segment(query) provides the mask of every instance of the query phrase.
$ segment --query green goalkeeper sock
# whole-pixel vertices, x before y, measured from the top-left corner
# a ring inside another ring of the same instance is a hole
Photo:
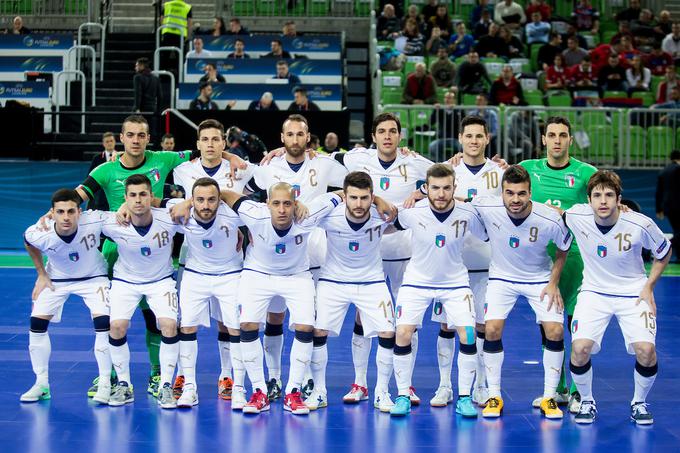
[[[161,335],[157,333],[151,332],[147,330],[146,333],[146,344],[149,355],[149,359],[151,367],[150,375],[154,375],[160,373],[160,361],[159,356],[161,339]]]

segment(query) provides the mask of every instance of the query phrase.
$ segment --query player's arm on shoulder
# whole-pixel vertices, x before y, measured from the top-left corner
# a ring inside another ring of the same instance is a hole
[[[465,207],[470,210],[468,223],[469,227],[469,231],[472,235],[485,242],[489,240],[485,225],[479,213],[475,207],[469,204],[465,205]]]
[[[242,201],[242,199],[248,199],[241,193],[240,193],[226,189],[220,191],[220,199],[228,205],[232,209],[236,212],[238,212],[238,207]]]
[[[376,195],[373,203],[382,219],[387,222],[391,222],[397,217],[398,211],[395,205],[380,197]]]

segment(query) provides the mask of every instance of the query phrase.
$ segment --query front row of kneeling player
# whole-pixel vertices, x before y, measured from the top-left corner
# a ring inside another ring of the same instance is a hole
[[[670,257],[670,244],[649,217],[619,210],[621,183],[612,171],[598,171],[588,182],[589,205],[577,205],[562,213],[548,206],[531,202],[530,175],[520,166],[509,166],[502,179],[502,198],[476,197],[470,204],[454,200],[455,176],[450,166],[435,163],[427,173],[427,197],[389,222],[383,216],[392,207],[373,195],[371,176],[359,171],[347,175],[342,192],[326,194],[304,208],[295,202],[292,187],[282,182],[270,187],[266,206],[232,191],[221,191],[210,177],[197,180],[192,190],[193,208],[182,216],[189,221],[174,223],[166,209],[151,209],[150,183],[144,175],[134,175],[125,182],[127,206],[131,214],[129,225],[118,225],[113,213],[79,211],[79,197],[69,190],[58,190],[52,198],[53,224],[46,232],[36,225],[26,231],[25,243],[38,271],[31,322],[30,352],[37,383],[20,400],[33,401],[49,398],[48,369],[50,346],[47,328],[50,319],[58,320],[68,294],[80,295],[90,308],[97,333],[95,347],[101,383],[93,400],[116,407],[133,401],[126,331],[138,299],[145,295],[162,331],[160,407],[189,407],[198,403],[196,384],[197,326],[209,326],[211,315],[221,320],[229,330],[234,378],[232,408],[255,414],[269,409],[259,331],[268,311],[290,311],[290,327],[295,331],[283,408],[299,415],[326,406],[327,337],[338,335],[350,303],[360,311],[365,335],[379,337],[374,407],[397,416],[409,414],[412,373],[411,337],[432,302],[459,336],[457,413],[469,418],[478,416],[470,395],[476,369],[475,311],[483,310],[486,327],[484,349],[489,399],[481,404],[483,417],[498,417],[502,414],[501,373],[504,355],[501,337],[505,320],[520,295],[527,299],[548,337],[543,354],[544,390],[541,411],[547,418],[563,418],[554,398],[564,354],[563,307],[557,283],[574,234],[585,262],[584,280],[572,325],[571,373],[583,399],[575,422],[592,423],[597,413],[592,391],[591,353],[599,352],[602,337],[613,314],[618,318],[629,353],[636,354],[634,398],[631,403],[631,418],[642,425],[654,421],[645,402],[657,372],[655,348],[656,314],[653,289]],[[394,306],[381,269],[380,240],[385,233],[410,229],[414,251]],[[474,301],[462,255],[463,242],[468,234],[491,243],[491,261],[486,301]],[[308,235],[317,227],[326,231],[328,250],[315,290],[307,256]],[[183,232],[189,250],[178,302],[172,276],[172,236]],[[97,249],[101,233],[117,242],[120,252],[109,292],[104,260]],[[178,357],[186,380],[182,396],[174,400],[171,383]],[[239,225],[249,227],[251,242],[244,261],[237,246]],[[313,393],[303,402],[300,389],[308,363],[315,382]],[[645,274],[640,249],[651,249],[655,259],[649,278]],[[393,403],[387,387],[394,371],[399,394]],[[112,363],[120,382],[112,389],[106,385]],[[553,264],[545,249],[551,241],[559,250]],[[252,384],[252,395],[247,401],[244,386],[246,372]],[[454,400],[451,390],[440,396],[445,404]],[[181,310],[181,328],[177,331],[178,304]],[[42,263],[42,253],[49,257],[46,269]]]

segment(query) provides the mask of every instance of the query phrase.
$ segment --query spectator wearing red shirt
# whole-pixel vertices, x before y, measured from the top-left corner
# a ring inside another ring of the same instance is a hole
[[[621,66],[626,69],[632,65],[632,61],[635,56],[641,54],[639,50],[634,48],[632,40],[625,36],[623,36],[620,42],[621,48],[619,52],[620,62]]]
[[[529,17],[535,12],[540,12],[542,21],[549,21],[551,17],[552,12],[552,8],[547,4],[546,4],[545,0],[531,0],[530,4],[526,9],[526,16]]]
[[[597,89],[597,78],[593,69],[590,56],[586,56],[580,64],[575,65],[568,70],[568,83],[571,89],[575,91],[582,90]]]
[[[489,103],[492,105],[527,105],[523,95],[523,91],[520,83],[514,76],[512,68],[510,65],[504,65],[502,69],[501,74],[497,80],[493,82],[490,91],[490,96]]]
[[[613,53],[617,55],[619,54],[621,47],[620,42],[613,44],[602,44],[598,46],[590,52],[591,61],[592,63],[594,72],[598,74],[601,69],[608,64],[608,57]]]
[[[667,53],[662,50],[660,43],[655,43],[652,52],[644,57],[644,65],[652,71],[652,75],[661,76],[665,75],[667,66],[673,66],[673,60],[670,54]]]
[[[408,75],[402,96],[402,102],[405,104],[434,104],[437,102],[436,89],[436,84],[434,78],[426,72],[426,68],[425,63],[417,63],[414,72]]]
[[[680,82],[674,66],[667,66],[664,79],[659,85],[657,89],[656,98],[656,103],[664,103],[670,100],[671,91],[680,84]]]
[[[582,31],[588,31],[594,34],[599,33],[599,13],[591,4],[591,0],[580,0],[573,13],[572,14],[572,19],[574,20],[577,30]]]
[[[567,85],[567,68],[565,67],[563,55],[559,54],[554,57],[554,64],[550,66],[546,72],[545,84],[544,86],[546,90],[557,89],[565,89]]]

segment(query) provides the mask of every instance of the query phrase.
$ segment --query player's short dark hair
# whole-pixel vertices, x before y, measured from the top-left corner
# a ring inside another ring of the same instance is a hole
[[[593,190],[599,187],[612,189],[616,194],[617,197],[621,195],[622,189],[621,179],[613,170],[597,170],[590,178],[587,184],[587,192],[588,198],[590,198]]]
[[[150,68],[150,60],[146,57],[141,57],[136,60],[136,63],[142,66],[144,66],[144,68]]]
[[[235,17],[232,17],[230,20],[230,22],[236,23],[240,24],[241,23],[239,18]],[[221,17],[220,20],[222,20]]]
[[[216,68],[215,64],[211,63],[206,63],[205,62],[204,69],[208,67],[209,66],[213,68],[213,69],[217,69]]]
[[[130,115],[123,120],[122,127],[122,132],[124,132],[125,128],[125,123],[129,123],[142,124],[146,125],[147,129],[148,132],[149,130],[149,126],[147,121],[142,115],[135,114],[131,115]]]
[[[110,131],[108,131],[102,134],[102,140],[103,140],[109,137],[114,137],[115,139],[115,134],[112,132]]]
[[[78,206],[82,203],[82,199],[76,190],[66,188],[62,188],[54,192],[51,198],[51,204],[53,208],[56,202],[65,202],[72,201]]]
[[[471,125],[479,125],[483,126],[485,134],[488,134],[488,130],[487,123],[483,117],[475,115],[469,115],[464,117],[460,123],[460,127],[459,129],[461,134],[463,134],[466,126]]]
[[[211,83],[208,81],[204,81],[200,82],[198,88],[200,93],[202,91],[209,86],[211,86]]]
[[[307,120],[303,115],[299,114],[290,114],[282,124],[282,130],[283,132],[283,127],[286,123],[290,121],[295,122],[300,122],[304,124],[307,128],[309,131],[309,125]]]
[[[343,189],[346,193],[348,187],[354,187],[360,189],[369,189],[372,194],[373,192],[373,183],[371,177],[366,172],[360,171],[354,171],[347,174],[344,180],[343,185]]]
[[[430,178],[437,178],[452,177],[455,181],[455,173],[453,169],[450,165],[441,163],[436,163],[428,168],[426,175],[426,182],[429,183]]]
[[[217,120],[213,119],[207,119],[199,123],[197,131],[197,138],[199,138],[202,130],[209,129],[218,129],[220,132],[222,137],[224,137],[225,132],[223,124]]]
[[[146,185],[151,192],[152,187],[150,179],[146,175],[142,174],[134,174],[130,176],[125,180],[125,192],[127,195],[127,190],[129,186],[134,185]]]
[[[572,129],[570,121],[565,117],[559,116],[549,116],[545,121],[545,129],[547,132],[547,127],[551,124],[561,124],[567,126],[569,135],[571,135],[571,131]]]
[[[282,46],[282,41],[279,39],[272,39],[271,42],[275,42],[279,44],[279,46],[281,46],[282,48],[283,44]]]
[[[245,41],[241,38],[236,38],[234,42],[237,43],[235,42],[240,42],[244,44],[245,46]]]
[[[276,63],[277,66],[288,66],[288,62],[285,60],[278,60]]]
[[[501,185],[502,187],[505,183],[514,184],[520,184],[525,182],[529,184],[529,188],[531,188],[531,180],[529,174],[525,168],[517,164],[508,167],[505,171],[502,178]]]
[[[296,93],[300,93],[301,95],[308,96],[308,94],[307,89],[299,86],[298,86],[294,88],[293,92]]]
[[[161,142],[165,141],[167,139],[174,139],[174,135],[170,133],[165,133],[161,138]]]
[[[213,178],[207,177],[202,177],[197,179],[194,183],[192,187],[192,195],[193,197],[194,190],[198,187],[207,187],[214,186],[217,191],[219,197],[220,189],[220,188],[218,184]]]
[[[551,42],[554,39],[561,36],[560,35],[558,32],[555,31],[551,31],[553,32],[550,32],[549,39]]]
[[[378,127],[382,122],[391,121],[395,121],[397,125],[397,129],[400,134],[401,132],[401,123],[398,116],[396,114],[389,112],[383,112],[375,117],[373,121],[372,128],[372,134],[375,135]]]

